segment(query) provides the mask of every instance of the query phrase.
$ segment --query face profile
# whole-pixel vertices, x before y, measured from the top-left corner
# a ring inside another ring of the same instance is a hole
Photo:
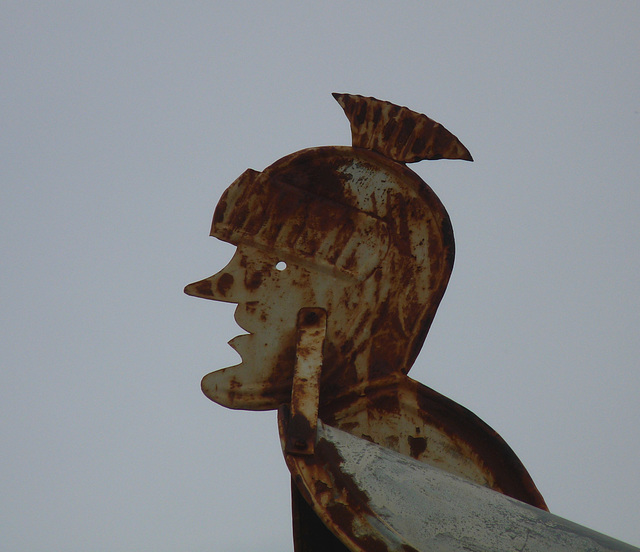
[[[185,291],[191,295],[237,304],[234,316],[236,323],[248,333],[233,338],[228,344],[241,356],[242,361],[239,365],[214,372],[205,377],[202,384],[203,390],[209,398],[227,407],[255,410],[274,408],[288,400],[291,394],[291,383],[295,352],[296,317],[298,310],[310,301],[330,303],[335,287],[322,300],[312,287],[313,275],[310,270],[291,261],[287,262],[277,255],[247,244],[241,244],[228,264],[218,273],[207,279],[188,286]]]
[[[330,389],[347,390],[380,378],[406,373],[415,359],[448,280],[454,255],[449,217],[435,195],[416,174],[374,152],[344,147],[325,147],[299,151],[277,162],[263,172],[247,171],[227,189],[216,208],[211,234],[238,246],[232,261],[216,275],[186,287],[187,294],[238,304],[235,315],[237,324],[250,334],[234,338],[229,344],[242,356],[242,364],[209,374],[203,381],[203,391],[213,400],[231,408],[273,409],[290,399],[297,314],[302,307],[320,307],[327,311],[326,369],[323,373],[323,384]],[[287,267],[279,271],[278,262]]]

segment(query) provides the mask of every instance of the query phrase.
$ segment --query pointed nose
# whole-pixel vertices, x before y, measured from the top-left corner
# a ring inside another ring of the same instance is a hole
[[[188,295],[208,299],[226,302],[236,302],[231,295],[234,282],[234,276],[228,272],[222,271],[208,278],[189,284],[184,288],[184,292]]]

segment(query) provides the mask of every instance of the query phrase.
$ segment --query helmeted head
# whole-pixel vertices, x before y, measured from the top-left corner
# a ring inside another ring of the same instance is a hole
[[[387,130],[388,140],[370,141],[366,147],[315,147],[288,155],[261,172],[247,170],[223,194],[214,213],[211,235],[238,247],[229,264],[214,276],[185,287],[190,295],[238,304],[234,319],[248,334],[236,337],[229,343],[242,357],[241,364],[208,374],[202,381],[203,392],[213,400],[231,408],[270,409],[289,401],[295,354],[297,312],[304,307],[321,307],[327,311],[327,330],[321,383],[331,396],[374,380],[407,373],[421,348],[447,284],[453,265],[454,241],[448,214],[432,190],[402,162],[390,158],[389,148],[397,144],[407,119],[437,126],[438,137],[459,143],[450,133],[426,117],[388,103],[355,96],[339,96],[339,100],[350,118],[355,145],[366,123],[375,137]],[[405,154],[428,148],[432,159],[443,157],[443,148],[410,132],[403,140]]]

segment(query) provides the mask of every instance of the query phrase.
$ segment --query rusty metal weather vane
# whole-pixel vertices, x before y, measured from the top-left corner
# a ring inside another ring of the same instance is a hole
[[[405,164],[426,159],[472,159],[470,153],[452,133],[425,115],[373,98],[344,94],[333,94],[350,120],[353,146],[312,147],[288,155],[260,172],[248,169],[224,192],[214,212],[211,235],[238,247],[229,264],[213,276],[186,286],[187,295],[237,304],[235,320],[247,333],[228,342],[241,355],[242,363],[210,373],[201,380],[206,397],[228,408],[251,410],[277,409],[284,458],[292,476],[295,551],[346,550],[369,552],[387,550],[428,550],[441,535],[423,509],[424,493],[394,512],[392,495],[403,490],[415,494],[434,472],[497,496],[503,495],[532,506],[536,513],[547,509],[544,501],[520,460],[498,434],[471,412],[407,375],[421,348],[451,275],[454,256],[453,232],[447,212],[431,188]],[[386,485],[382,483],[385,469],[391,473]],[[368,476],[366,466],[378,466]]]

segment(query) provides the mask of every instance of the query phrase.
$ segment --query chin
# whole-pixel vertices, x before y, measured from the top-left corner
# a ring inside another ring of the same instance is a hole
[[[265,370],[263,365],[258,367],[244,362],[237,365],[212,372],[208,374],[202,379],[201,386],[203,393],[211,400],[227,408],[245,410],[268,410],[277,409],[281,404],[289,402],[291,397],[291,378],[274,378],[273,373],[278,370],[275,366],[270,370]]]

